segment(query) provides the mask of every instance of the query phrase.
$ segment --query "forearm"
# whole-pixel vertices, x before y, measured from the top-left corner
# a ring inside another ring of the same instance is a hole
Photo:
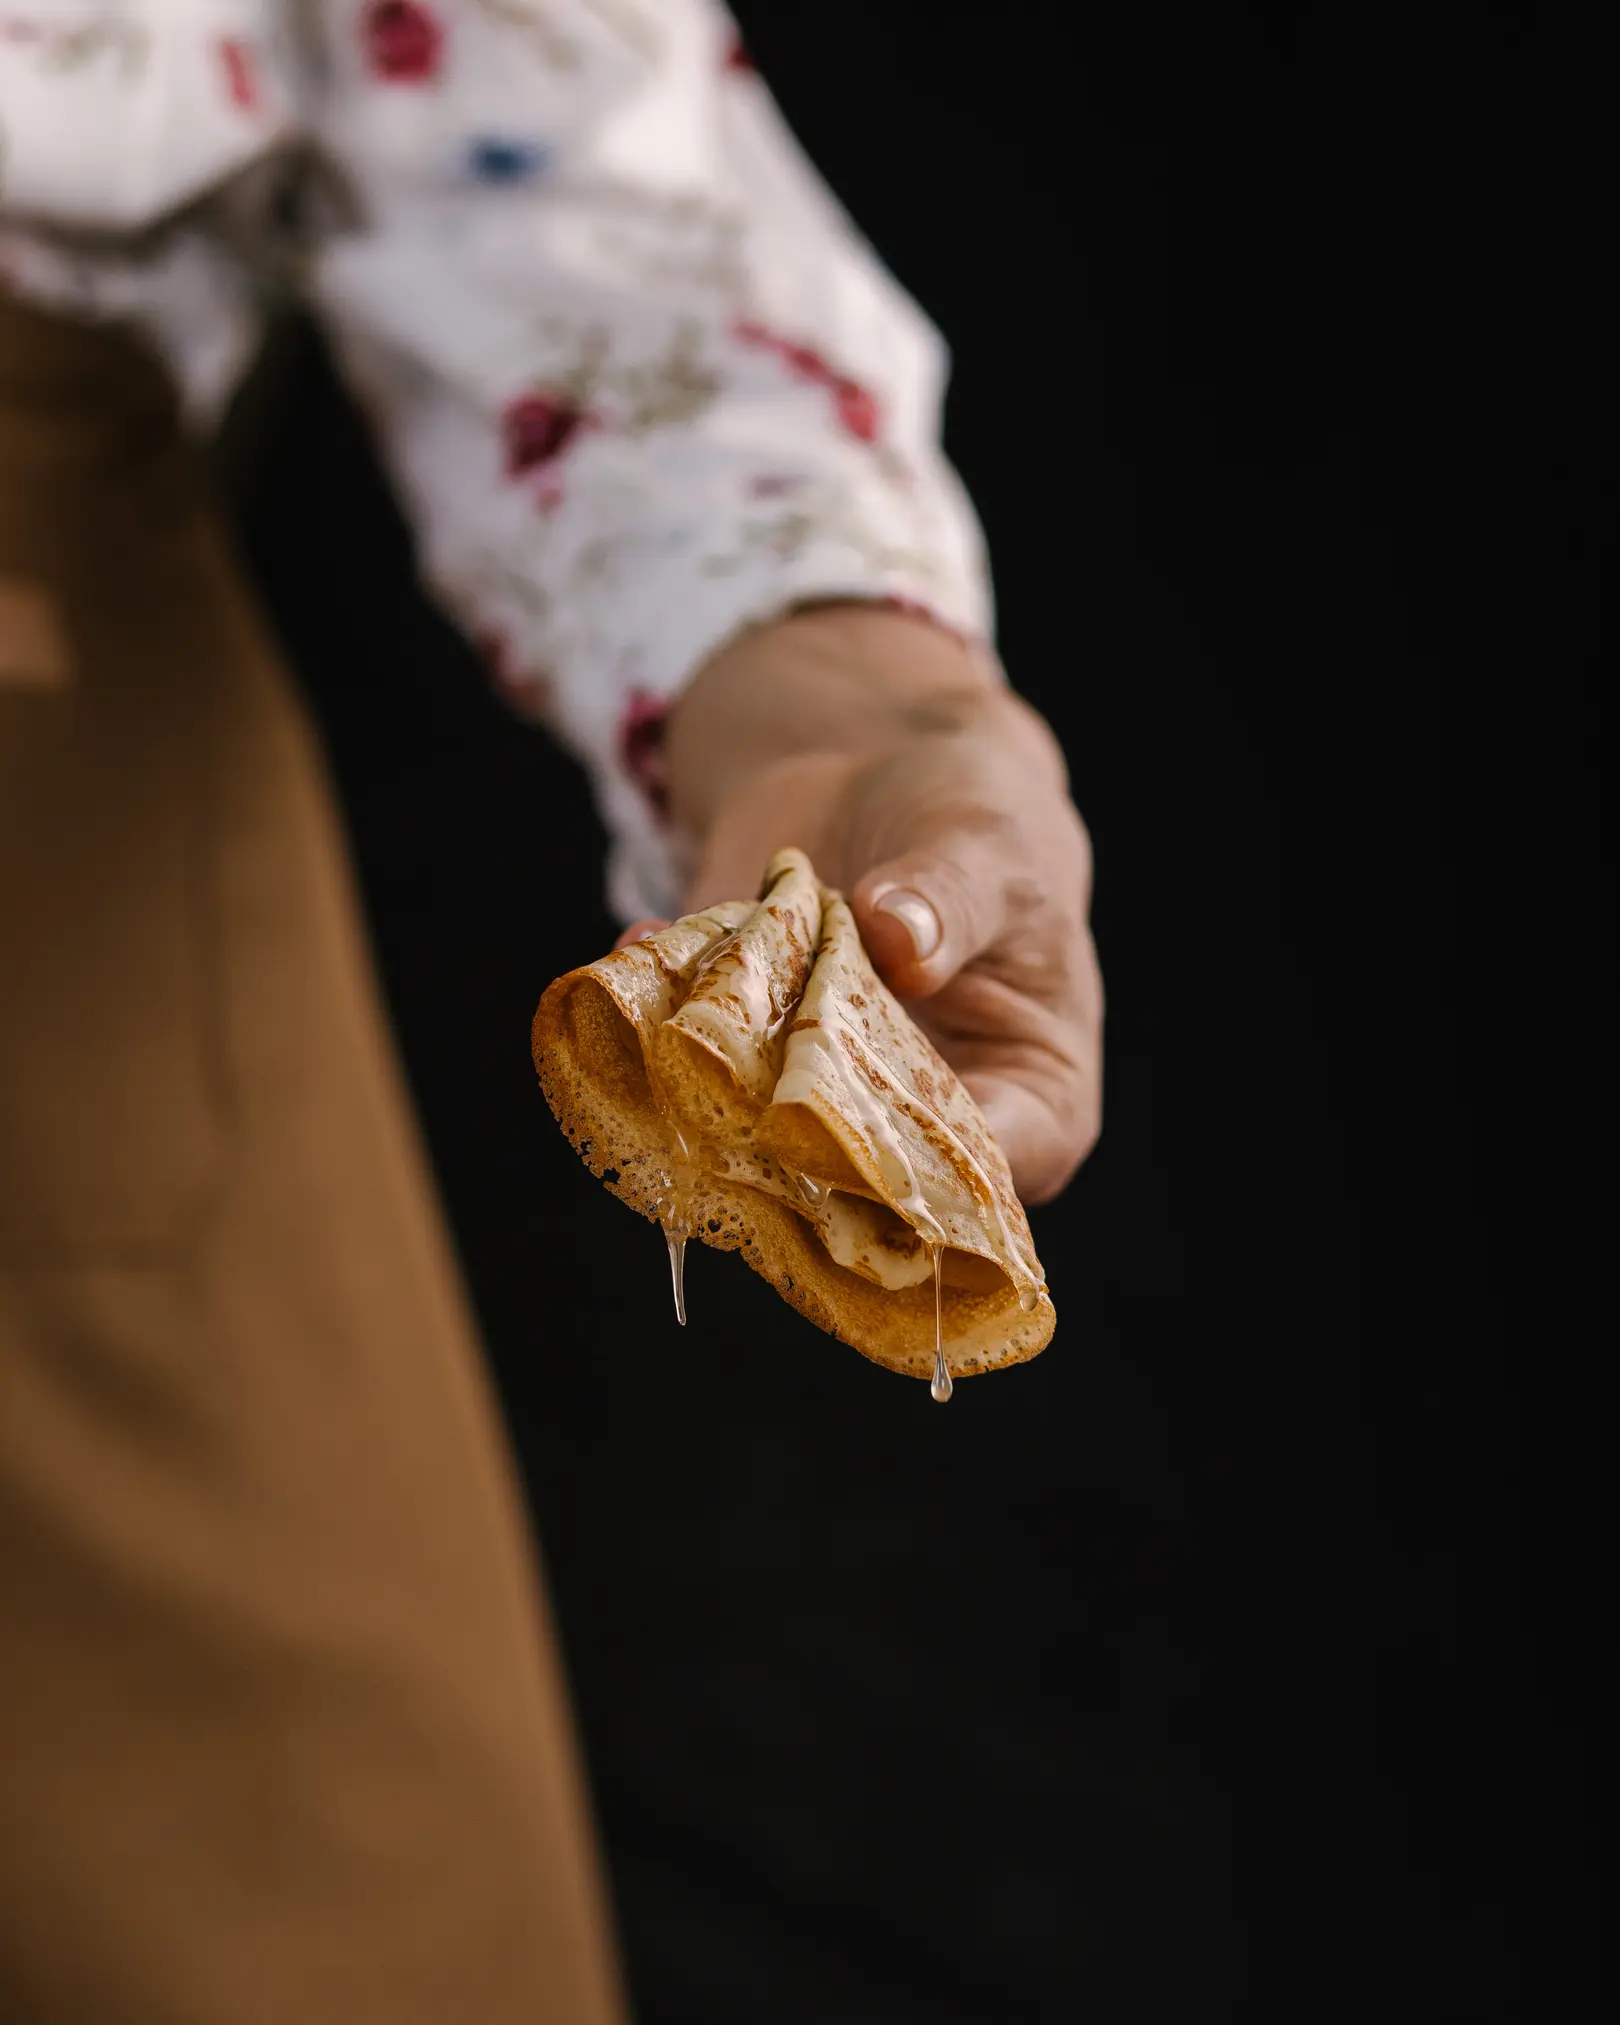
[[[702,840],[729,803],[770,773],[801,777],[808,766],[829,778],[916,739],[960,738],[1001,743],[1038,777],[1064,782],[1063,758],[1042,719],[1006,687],[990,657],[925,620],[876,605],[830,604],[797,613],[740,637],[699,670],[671,710],[667,746],[672,812],[686,833]]]

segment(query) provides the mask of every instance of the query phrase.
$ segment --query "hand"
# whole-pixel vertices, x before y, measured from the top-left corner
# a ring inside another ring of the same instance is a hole
[[[702,669],[672,711],[667,747],[674,813],[699,846],[687,908],[751,894],[772,851],[790,843],[806,849],[823,879],[847,893],[873,963],[973,1093],[1007,1155],[1020,1196],[1037,1203],[1057,1195],[1095,1142],[1100,1122],[1101,981],[1088,922],[1091,882],[1090,840],[1068,794],[1063,758],[1047,726],[971,651],[928,623],[878,608],[835,606],[801,613],[743,636]]]

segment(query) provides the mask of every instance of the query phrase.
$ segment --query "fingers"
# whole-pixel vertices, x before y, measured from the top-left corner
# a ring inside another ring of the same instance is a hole
[[[670,926],[668,920],[656,917],[646,917],[633,922],[619,935],[613,946],[616,951]]]
[[[1025,1204],[1038,1205],[1052,1200],[1061,1193],[1096,1142],[1099,1121],[1093,1118],[1081,1129],[1059,1117],[1044,1096],[1021,1084],[1002,1077],[968,1076],[965,1085],[983,1113],[993,1135],[1007,1159],[1017,1194]]]
[[[975,825],[954,827],[939,845],[912,849],[873,868],[856,885],[850,901],[863,938],[883,979],[903,998],[926,998],[939,990],[967,963],[1001,939],[1015,920],[1032,912],[1038,900],[1026,868],[1017,862],[1013,827],[982,816]]]
[[[1060,1192],[1095,1143],[1100,1125],[1102,990],[1088,919],[1093,865],[1086,829],[1054,772],[1019,745],[946,740],[907,755],[908,765],[864,776],[850,812],[856,857],[869,867],[850,895],[857,923],[878,971],[924,1025],[987,1115],[1023,1199],[1042,1203]]]
[[[965,971],[919,1013],[931,1038],[955,1067],[1005,1154],[1020,1198],[1033,1204],[1049,1201],[1061,1191],[1096,1143],[1101,1123],[1103,988],[1090,934],[1081,929],[1063,991],[1054,1002],[1044,1004],[976,965]]]
[[[849,896],[863,937],[885,982],[903,998],[930,998],[971,961],[994,948],[1039,968],[1088,910],[1090,879],[1090,842],[1049,751],[1050,735],[1020,707],[967,735],[918,739],[892,759],[868,769],[852,784],[844,816],[846,851],[862,874]],[[1016,981],[1046,996],[1051,980],[1033,973]]]

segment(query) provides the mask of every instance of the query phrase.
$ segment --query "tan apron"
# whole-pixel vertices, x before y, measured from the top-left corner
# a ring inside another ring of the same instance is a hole
[[[332,803],[312,737],[232,564],[162,374],[128,341],[0,304],[0,2017],[14,2025],[601,2025],[623,2016],[569,1719],[507,1457],[369,971]]]

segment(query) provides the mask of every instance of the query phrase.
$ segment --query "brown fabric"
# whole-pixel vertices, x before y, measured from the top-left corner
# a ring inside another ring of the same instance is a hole
[[[64,631],[54,603],[36,583],[0,578],[0,685],[8,683],[32,687],[55,687],[71,679],[71,669]]]
[[[0,2018],[31,2025],[607,2025],[623,2017],[565,1704],[507,1460],[376,1002],[328,794],[310,734],[234,574],[161,375],[129,344],[0,304],[0,578],[60,620],[73,680],[0,687]]]

